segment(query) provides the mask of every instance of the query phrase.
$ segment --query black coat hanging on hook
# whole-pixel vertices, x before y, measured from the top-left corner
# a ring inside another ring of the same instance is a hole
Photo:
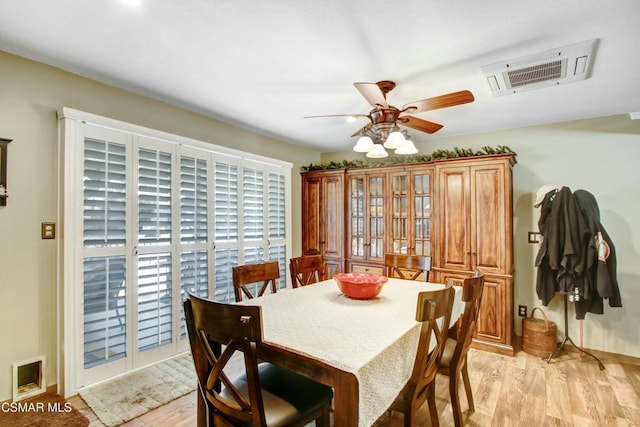
[[[543,237],[536,259],[537,275],[536,292],[543,305],[547,306],[557,292],[575,296],[576,318],[583,319],[586,313],[603,314],[603,299],[608,298],[610,307],[622,307],[616,275],[616,259],[615,248],[608,234],[600,222],[600,212],[594,196],[585,190],[577,190],[574,194],[567,186],[547,192],[542,201],[540,218],[538,222],[539,230]]]

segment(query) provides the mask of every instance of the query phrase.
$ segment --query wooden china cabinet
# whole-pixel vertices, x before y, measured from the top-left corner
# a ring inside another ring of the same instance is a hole
[[[384,253],[420,254],[432,257],[431,282],[445,282],[447,278],[459,279],[473,274],[476,267],[485,274],[485,288],[474,346],[503,354],[513,355],[513,335],[512,166],[516,163],[514,154],[500,154],[438,161],[427,163],[365,168],[302,172],[303,255],[322,254],[329,275],[339,271],[351,271],[383,273]]]

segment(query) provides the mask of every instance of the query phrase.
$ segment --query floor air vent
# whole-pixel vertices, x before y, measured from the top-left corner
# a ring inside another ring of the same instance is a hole
[[[481,71],[486,79],[491,91],[494,96],[499,96],[517,93],[521,91],[535,89],[587,79],[590,73],[596,39],[537,54],[505,61],[481,67]]]

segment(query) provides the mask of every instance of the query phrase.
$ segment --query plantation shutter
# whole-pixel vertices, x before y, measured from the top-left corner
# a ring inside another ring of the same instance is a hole
[[[207,164],[206,159],[183,155],[180,159],[180,282],[180,302],[187,298],[187,292],[203,297],[208,297],[208,250],[207,246],[208,226],[208,187]],[[180,304],[181,322],[180,338],[186,338],[186,331],[182,304]]]
[[[143,351],[153,349],[172,342],[172,255],[171,251],[172,235],[171,187],[172,181],[172,156],[170,152],[140,147],[138,151],[138,243],[139,247],[137,292],[138,296],[137,310],[138,350]]]
[[[243,257],[244,264],[261,262],[265,260],[264,247],[265,249],[265,223],[264,200],[264,184],[263,171],[249,168],[243,168],[243,216],[243,240],[244,244]]]
[[[280,269],[280,278],[278,282],[278,289],[286,287],[287,267],[286,238],[286,198],[285,179],[284,174],[269,172],[267,186],[267,211],[266,216],[268,225],[269,259],[274,260],[278,260]]]
[[[281,264],[281,288],[286,281],[286,262],[291,238],[285,228],[290,228],[288,214],[291,164],[66,108],[59,110],[60,152],[60,193],[61,255],[59,259],[60,297],[57,306],[61,327],[61,348],[57,355],[62,367],[64,392],[76,393],[78,389],[176,355],[188,349],[182,304],[187,292],[221,301],[234,301],[232,268],[242,263],[275,259]]]
[[[83,364],[86,369],[126,357],[127,323],[125,303],[127,299],[125,250],[126,238],[126,149],[123,143],[85,137],[83,149],[83,246],[85,254],[83,264]]]
[[[238,173],[239,167],[234,164],[217,161],[214,168],[215,174],[215,187],[213,197],[214,201],[215,231],[215,253],[214,257],[215,283],[215,293],[214,300],[222,302],[231,302],[235,301],[233,286],[232,267],[239,264],[238,240],[239,192]]]

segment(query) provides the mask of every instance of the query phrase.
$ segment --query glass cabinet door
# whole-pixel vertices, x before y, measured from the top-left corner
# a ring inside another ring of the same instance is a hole
[[[412,173],[413,189],[413,230],[412,235],[414,242],[413,241],[414,254],[418,255],[431,256],[431,175],[428,173]]]
[[[391,217],[391,251],[394,253],[405,254],[409,254],[409,243],[408,238],[409,234],[408,225],[408,177],[406,173],[396,174],[391,176],[391,204],[392,208]]]
[[[384,221],[384,201],[385,183],[384,174],[354,174],[349,179],[349,231],[350,257],[365,259],[383,259],[385,250],[384,237],[385,226]]]
[[[369,179],[369,189],[368,193],[370,216],[370,242],[368,258],[383,258],[385,250],[384,245],[384,219],[383,215],[384,207],[384,178],[381,176],[371,176]]]
[[[389,250],[394,253],[403,254],[431,256],[431,181],[432,171],[423,169],[419,171],[391,173],[390,178],[390,187],[391,207],[392,211],[390,217],[390,245]]]
[[[350,207],[349,211],[350,219],[350,248],[352,257],[365,257],[364,247],[365,239],[365,210],[364,206],[365,202],[364,192],[365,180],[365,176],[358,176],[349,178],[349,187]]]

